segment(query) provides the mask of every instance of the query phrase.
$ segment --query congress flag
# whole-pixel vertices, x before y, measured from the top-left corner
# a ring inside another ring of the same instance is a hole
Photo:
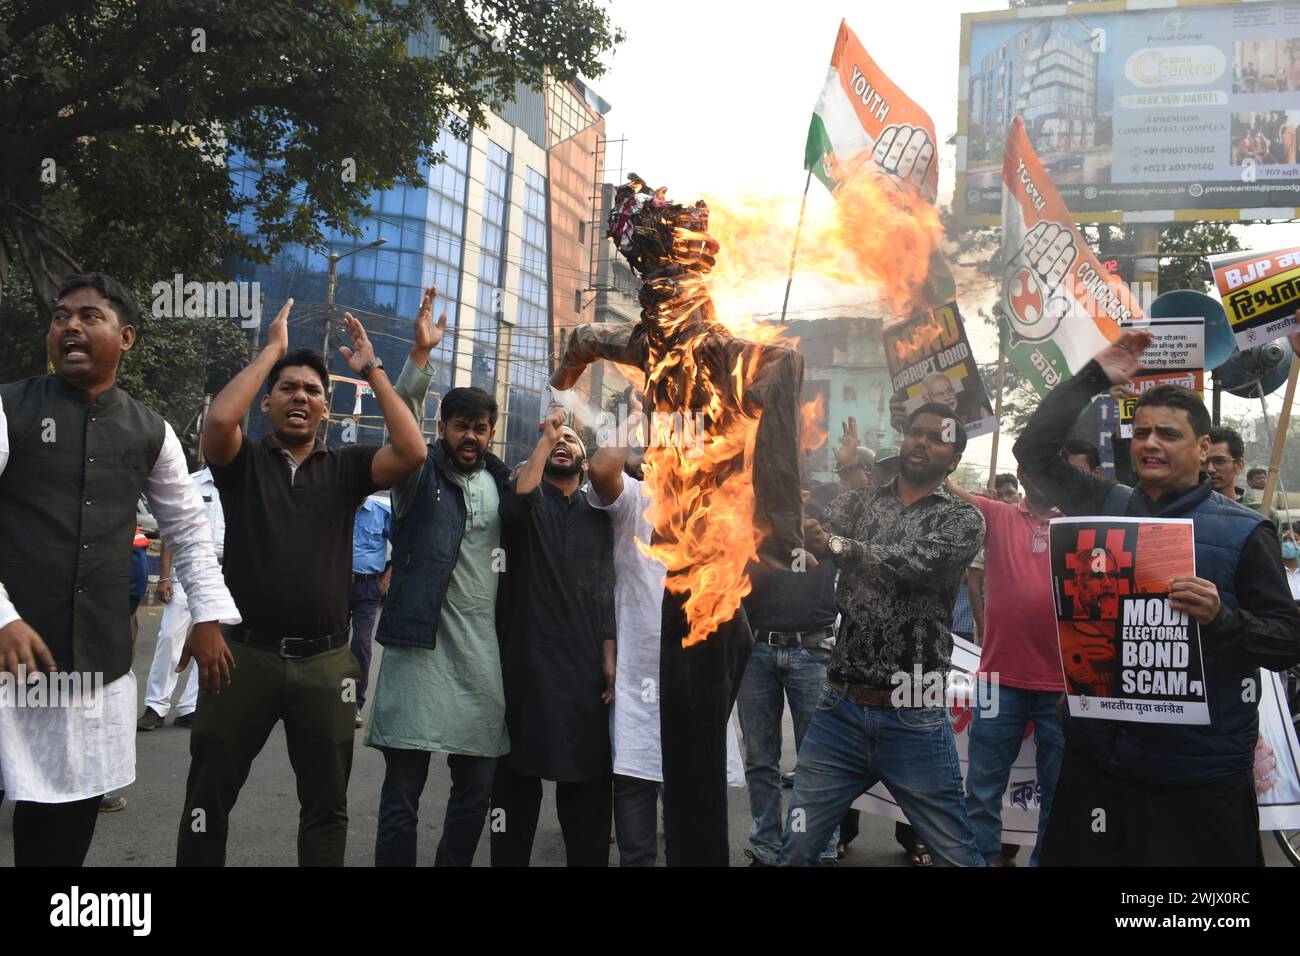
[[[929,116],[882,72],[844,21],[841,21],[825,83],[814,110],[805,150],[804,168],[813,172],[831,192],[860,164],[871,160],[883,171],[915,184],[932,202],[937,192],[937,163],[934,126]]]
[[[1146,318],[1120,279],[1107,273],[1093,254],[1036,155],[1020,117],[1015,118],[1004,152],[1003,179],[1003,284],[1001,304],[1009,359],[1041,395],[1079,371],[1093,355],[1119,336],[1119,324]]]

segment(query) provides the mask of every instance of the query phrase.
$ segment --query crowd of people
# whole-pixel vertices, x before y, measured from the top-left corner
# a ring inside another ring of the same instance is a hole
[[[499,409],[480,388],[453,388],[441,397],[436,441],[425,443],[422,417],[445,317],[433,322],[434,289],[425,293],[406,364],[391,382],[359,322],[347,314],[345,361],[371,387],[387,424],[387,445],[329,447],[317,436],[327,411],[328,369],[318,353],[288,350],[289,299],[268,328],[265,347],[213,400],[201,438],[205,468],[191,475],[173,428],[115,385],[119,361],[135,342],[136,303],[111,277],[70,276],[59,290],[47,341],[53,374],[0,386],[0,670],[20,677],[91,672],[103,678],[96,706],[0,707],[0,784],[13,802],[16,864],[81,866],[91,844],[102,799],[135,779],[135,736],[166,721],[178,674],[194,661],[175,719],[191,727],[191,758],[176,843],[177,865],[224,865],[234,804],[273,728],[283,722],[299,803],[298,862],[341,866],[349,833],[347,793],[357,735],[385,759],[373,860],[378,865],[415,865],[420,804],[433,754],[445,754],[451,781],[435,864],[469,866],[487,826],[493,866],[529,865],[545,781],[552,781],[568,864],[606,866],[613,832],[621,865],[655,865],[664,777],[661,703],[672,675],[661,652],[666,567],[650,554],[652,497],[636,429],[591,452],[559,410],[546,417],[530,457],[512,469],[492,453]],[[1255,795],[1256,704],[1241,683],[1300,662],[1296,529],[1276,531],[1234,484],[1245,468],[1240,436],[1212,425],[1199,396],[1173,385],[1150,389],[1139,399],[1131,444],[1136,488],[1102,477],[1097,447],[1068,433],[1092,396],[1128,382],[1150,337],[1129,331],[1045,399],[1014,446],[1019,473],[998,476],[993,494],[972,494],[952,484],[968,438],[949,405],[932,401],[899,416],[896,454],[861,448],[851,419],[835,451],[839,482],[804,486],[804,549],[786,569],[755,560],[741,615],[754,639],[735,699],[741,739],[699,760],[747,789],[752,818],[746,854],[752,866],[834,864],[858,828],[853,802],[882,782],[906,818],[895,835],[914,865],[1016,866],[1016,847],[1003,845],[1002,804],[1013,762],[1031,725],[1036,746],[1039,835],[1029,865],[1260,864]],[[1169,605],[1200,623],[1212,720],[1202,727],[1072,719],[1066,711],[1047,543],[1049,521],[1060,514],[1191,518],[1198,573],[1172,579]],[[166,606],[139,718],[126,576],[138,496],[147,495],[165,545],[157,591]],[[947,706],[923,698],[921,683],[951,671],[955,631],[979,642],[982,705],[972,708],[967,773],[961,773]],[[668,864],[690,860],[696,843],[727,838],[674,816],[663,835]],[[782,716],[788,702],[797,750],[791,797],[783,802]],[[241,426],[256,400],[270,432],[254,442]],[[369,686],[373,640],[384,647],[373,686]]]

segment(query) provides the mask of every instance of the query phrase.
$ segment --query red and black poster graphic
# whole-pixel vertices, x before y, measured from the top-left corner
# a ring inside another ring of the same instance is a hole
[[[1071,716],[1152,723],[1208,724],[1209,720],[1198,624],[1183,612],[1172,610],[1167,597],[1173,577],[1196,574],[1193,529],[1191,520],[1086,517],[1053,519],[1050,528],[1051,562],[1061,656]]]

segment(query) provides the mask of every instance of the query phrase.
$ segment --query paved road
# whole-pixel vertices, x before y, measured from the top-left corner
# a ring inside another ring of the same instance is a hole
[[[95,840],[86,863],[93,866],[170,866],[174,863],[175,842],[189,762],[188,731],[172,726],[170,715],[165,727],[137,736],[137,780],[123,792],[129,801],[125,811],[100,816]],[[276,731],[257,760],[232,815],[227,861],[234,866],[291,866],[296,864],[297,795],[282,731]],[[372,865],[379,793],[385,765],[379,752],[361,745],[359,734],[349,791],[350,830],[346,864],[359,867]],[[435,756],[422,802],[418,850],[419,865],[432,865],[451,781],[443,758]],[[841,866],[906,866],[906,861],[893,840],[893,822],[863,813],[861,831]],[[532,864],[542,866],[564,865],[564,853],[551,784],[546,784]],[[145,684],[161,616],[161,607],[142,607],[140,613],[141,627],[134,665],[142,711]],[[750,818],[745,788],[730,788],[730,827],[732,865],[746,865],[744,854]],[[12,866],[12,802],[6,801],[0,809],[0,867]],[[793,729],[786,714],[783,768],[792,769],[794,760]],[[1284,862],[1270,836],[1265,839],[1266,854],[1274,866]],[[474,864],[488,865],[488,841],[485,833]],[[617,850],[611,846],[611,864],[617,864]],[[377,648],[373,676],[383,649]]]

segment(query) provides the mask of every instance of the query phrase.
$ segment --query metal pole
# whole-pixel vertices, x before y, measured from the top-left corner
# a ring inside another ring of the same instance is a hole
[[[330,363],[330,341],[332,328],[336,283],[337,264],[342,256],[331,252],[327,256],[328,261],[327,296],[322,351],[322,357],[327,369]],[[328,443],[330,416],[332,409],[333,378],[327,380],[326,416],[322,422],[324,433],[323,440]]]
[[[993,491],[997,467],[1005,372],[1005,355],[1003,331],[1003,323],[999,314],[998,323],[998,356],[996,376],[995,416],[997,427],[992,436],[992,442],[988,481],[987,488]]]
[[[792,250],[786,288],[779,323],[784,324],[785,320],[800,236],[806,205],[806,200],[811,181],[812,171],[811,166],[808,170],[802,198],[798,222]]]
[[[1277,485],[1291,409],[1300,375],[1300,360],[1292,363],[1288,379],[1277,429],[1274,435],[1272,451],[1266,482],[1260,507],[1260,514],[1268,518],[1275,489]],[[1265,405],[1265,416],[1266,428],[1272,429],[1267,417],[1267,411]],[[1264,406],[1264,395],[1261,387],[1260,403]]]
[[[196,451],[196,463],[198,468],[201,469],[205,467],[205,458],[203,450],[203,445],[202,436],[212,398],[211,394],[205,392],[202,409],[200,413],[200,424],[198,430],[199,438]],[[244,432],[247,432],[246,420],[245,422]]]

